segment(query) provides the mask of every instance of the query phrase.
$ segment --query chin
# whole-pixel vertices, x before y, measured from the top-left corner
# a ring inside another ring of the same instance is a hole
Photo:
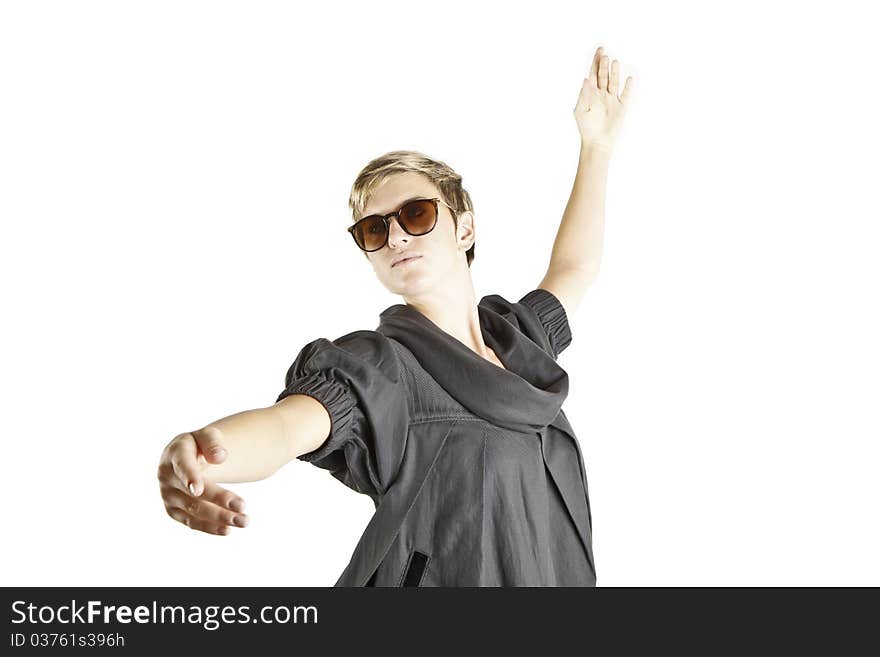
[[[418,296],[424,293],[432,287],[431,281],[421,276],[414,277],[409,280],[405,281],[394,280],[389,282],[385,287],[391,292],[403,296]]]

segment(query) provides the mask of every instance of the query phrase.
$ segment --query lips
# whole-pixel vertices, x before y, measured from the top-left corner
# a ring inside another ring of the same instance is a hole
[[[391,267],[395,267],[401,264],[404,264],[410,261],[420,258],[422,256],[415,255],[413,256],[409,256],[403,259],[396,262]]]

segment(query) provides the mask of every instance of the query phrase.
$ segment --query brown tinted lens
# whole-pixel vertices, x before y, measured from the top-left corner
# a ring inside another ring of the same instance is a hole
[[[353,232],[356,240],[360,248],[370,251],[378,249],[384,244],[386,236],[386,226],[381,217],[368,217],[363,219],[356,224]]]
[[[400,210],[399,220],[404,230],[413,235],[420,235],[429,232],[434,226],[436,219],[436,209],[433,201],[427,200],[417,200],[407,204]]]

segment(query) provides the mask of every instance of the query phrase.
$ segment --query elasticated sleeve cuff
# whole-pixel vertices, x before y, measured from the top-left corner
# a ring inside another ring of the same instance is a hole
[[[337,449],[348,440],[350,434],[352,415],[352,408],[355,403],[354,398],[344,384],[330,378],[322,371],[315,371],[292,382],[279,396],[275,403],[293,394],[304,394],[314,398],[324,405],[330,415],[331,423],[330,434],[323,444],[313,451],[297,456],[298,459],[309,462],[322,458]]]
[[[525,295],[519,302],[529,306],[536,312],[548,337],[555,359],[571,342],[572,336],[567,316],[564,308],[555,295],[542,288],[536,288]]]

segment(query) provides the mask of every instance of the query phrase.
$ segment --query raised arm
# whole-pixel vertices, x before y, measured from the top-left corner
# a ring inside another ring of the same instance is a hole
[[[581,139],[580,157],[572,191],[557,232],[547,272],[538,286],[556,295],[569,317],[573,314],[590,284],[596,279],[600,265],[604,233],[605,194],[608,168],[614,141],[628,104],[632,77],[628,77],[622,95],[618,100],[619,63],[616,59],[610,66],[601,46],[596,51],[588,76],[584,80],[574,112]]]

